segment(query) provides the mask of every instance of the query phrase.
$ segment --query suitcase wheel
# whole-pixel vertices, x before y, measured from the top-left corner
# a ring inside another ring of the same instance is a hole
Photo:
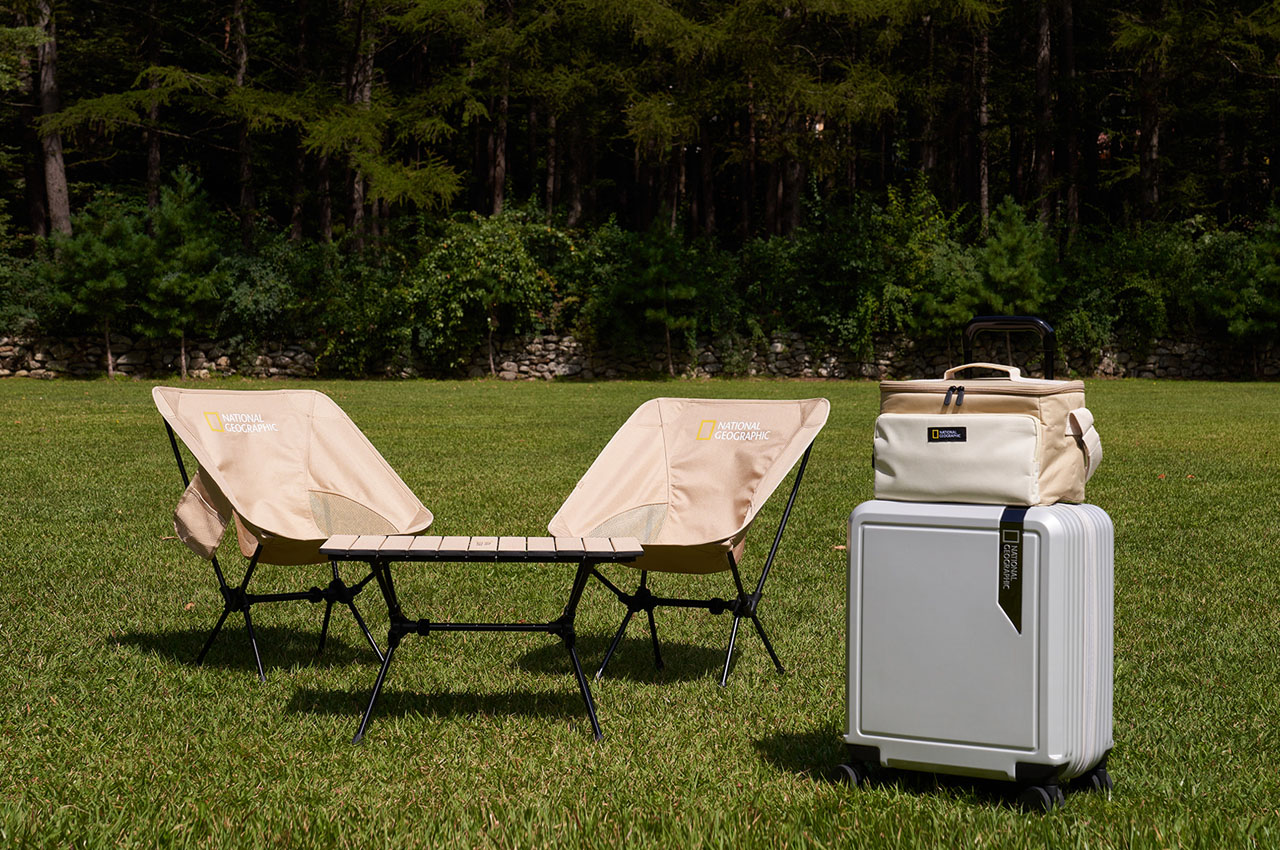
[[[1065,796],[1060,786],[1054,784],[1050,785],[1032,785],[1025,788],[1018,796],[1018,802],[1025,812],[1046,813],[1062,806],[1065,801]]]
[[[872,774],[872,768],[866,763],[859,762],[857,763],[841,763],[832,770],[831,777],[833,782],[857,787],[861,786],[868,782]]]
[[[1080,790],[1097,793],[1110,793],[1114,787],[1114,781],[1106,768],[1105,764],[1100,764],[1074,780],[1073,785]]]

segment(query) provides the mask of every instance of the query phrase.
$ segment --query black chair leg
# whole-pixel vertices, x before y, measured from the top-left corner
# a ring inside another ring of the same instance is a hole
[[[655,668],[661,671],[664,667],[664,663],[661,656],[656,628],[655,618],[653,609],[651,607],[647,612],[653,648]]]
[[[208,636],[200,652],[194,661],[197,666],[202,664],[208,652],[230,613],[231,609],[225,607],[215,626]]]
[[[779,674],[786,673],[777,655],[758,616],[752,616],[752,622],[764,645],[774,663]]]
[[[323,618],[322,627],[316,652],[318,658],[323,653],[326,643],[327,633],[330,622],[333,604],[333,600],[327,600]]]
[[[606,653],[598,669],[594,675],[597,680],[601,678],[609,662],[613,656],[625,632],[634,612],[628,609],[619,628],[616,632]]]
[[[261,660],[255,632],[252,623],[249,607],[247,604],[243,609],[243,611],[246,627],[250,640],[253,651],[258,674],[260,681],[265,682],[266,679]]]
[[[724,666],[719,686],[723,687],[727,685],[727,679],[730,669],[735,645],[739,627],[741,616],[735,616],[731,632],[729,644],[726,654]]]

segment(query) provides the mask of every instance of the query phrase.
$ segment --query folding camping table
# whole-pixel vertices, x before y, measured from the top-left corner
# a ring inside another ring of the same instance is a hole
[[[352,743],[362,740],[395,653],[404,635],[454,631],[497,632],[539,632],[555,635],[564,642],[597,741],[602,738],[593,698],[576,651],[575,616],[586,582],[598,566],[605,563],[628,563],[643,555],[644,550],[634,537],[495,537],[380,535],[332,535],[319,549],[333,561],[367,561],[387,604],[389,623],[387,648],[367,706]],[[578,565],[566,606],[559,617],[548,622],[484,623],[435,622],[425,619],[411,619],[404,615],[392,575],[393,565],[405,562],[475,562],[574,563]]]

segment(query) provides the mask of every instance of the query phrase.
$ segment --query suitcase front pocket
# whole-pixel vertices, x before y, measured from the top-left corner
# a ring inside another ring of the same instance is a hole
[[[874,442],[875,492],[877,498],[911,501],[1027,505],[1038,505],[1042,425],[1036,417],[1019,414],[963,414],[959,415],[885,414],[876,419]]]

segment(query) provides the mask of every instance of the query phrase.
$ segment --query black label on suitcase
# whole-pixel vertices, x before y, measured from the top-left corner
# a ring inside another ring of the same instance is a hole
[[[946,442],[967,442],[967,431],[966,427],[929,427],[927,440],[929,443]]]
[[[1006,507],[1002,515],[999,527],[998,570],[998,603],[1018,633],[1022,634],[1022,588],[1023,566],[1022,552],[1023,524],[1027,508]]]

